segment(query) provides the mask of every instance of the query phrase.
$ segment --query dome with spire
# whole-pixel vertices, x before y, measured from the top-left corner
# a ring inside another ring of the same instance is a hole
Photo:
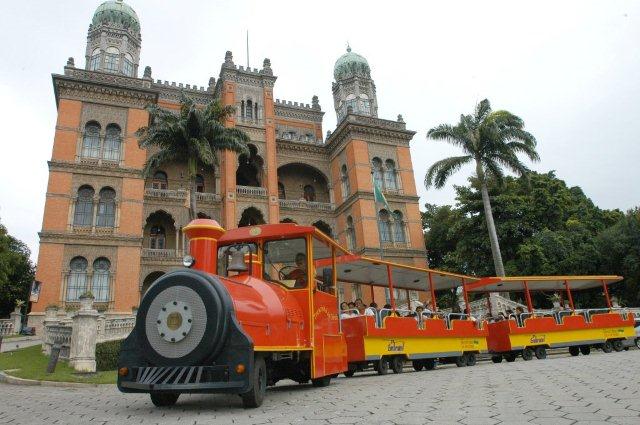
[[[140,31],[140,26],[139,19],[135,11],[127,4],[122,1],[124,0],[111,0],[103,3],[97,8],[93,16],[92,25],[96,26],[102,23],[107,24],[115,24],[127,28],[131,28],[134,32],[139,33]]]
[[[352,51],[350,46],[347,47],[347,52],[338,58],[334,67],[334,77],[336,81],[346,77],[350,77],[356,75],[358,75],[370,78],[370,68],[366,59],[362,56]]]

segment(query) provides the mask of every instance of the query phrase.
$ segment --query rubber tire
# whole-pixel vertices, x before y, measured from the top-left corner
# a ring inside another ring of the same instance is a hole
[[[150,396],[152,403],[157,407],[166,407],[175,405],[179,397],[180,393],[157,393],[151,392]]]
[[[241,394],[242,402],[244,408],[256,408],[262,405],[266,393],[267,373],[264,358],[257,356],[254,361],[254,365],[251,378],[251,388],[247,393]]]
[[[415,371],[420,371],[425,367],[422,360],[413,360],[412,363],[412,365]]]
[[[534,350],[535,356],[536,358],[541,360],[547,358],[547,352],[545,347],[539,346],[537,348],[536,346]]]
[[[576,346],[570,346],[569,348],[569,352],[571,356],[578,356],[580,353],[580,347]]]
[[[436,365],[436,360],[434,359],[426,359],[422,361],[424,362],[423,363],[425,370],[431,370],[435,369]]]
[[[534,353],[532,349],[528,347],[527,347],[523,349],[521,354],[523,359],[523,360],[528,361],[532,360],[534,355]]]
[[[638,349],[640,349],[640,338],[638,338],[635,340],[635,344]]]
[[[382,357],[378,362],[376,370],[379,375],[385,375],[388,373],[389,369],[389,361],[386,357]]]
[[[349,378],[354,376],[356,370],[354,369],[352,370],[348,370],[343,373],[345,377]]]
[[[602,351],[605,353],[611,353],[613,350],[613,343],[612,345],[611,341],[605,341],[605,342],[602,346]]]
[[[467,365],[467,355],[465,354],[462,355],[455,358],[455,363],[457,367],[466,367]]]
[[[517,356],[516,355],[515,353],[509,353],[504,355],[504,359],[508,362],[513,362],[515,361]]]
[[[580,346],[580,352],[584,355],[589,355],[591,350],[591,347],[587,345],[583,345],[585,346]]]
[[[391,360],[391,367],[392,371],[396,374],[402,373],[403,372],[404,364],[404,358],[401,356],[394,356]]]
[[[624,347],[623,342],[620,340],[616,340],[612,342],[613,349],[617,352],[619,352],[623,351]]]
[[[467,353],[467,361],[466,365],[470,367],[475,366],[477,362],[477,355],[474,353]]]
[[[330,385],[331,379],[331,375],[327,376],[325,376],[320,378],[312,379],[312,383],[313,387],[326,387]]]

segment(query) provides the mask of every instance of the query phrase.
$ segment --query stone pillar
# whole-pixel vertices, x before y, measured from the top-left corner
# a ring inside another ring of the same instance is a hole
[[[50,355],[51,346],[53,342],[51,341],[47,332],[47,326],[54,326],[59,324],[58,313],[58,306],[48,306],[45,310],[45,315],[42,326],[42,352],[46,355]]]
[[[15,334],[19,334],[21,330],[22,326],[22,319],[23,315],[22,314],[19,306],[16,306],[14,311],[10,315],[11,320],[13,324],[13,333]]]
[[[76,371],[90,373],[96,371],[95,353],[97,338],[97,330],[98,312],[93,307],[94,296],[80,296],[80,309],[73,318],[73,329],[71,339],[70,348],[69,363]]]

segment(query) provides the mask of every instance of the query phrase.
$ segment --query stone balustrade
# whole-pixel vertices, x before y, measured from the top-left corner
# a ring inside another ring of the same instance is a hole
[[[238,185],[236,188],[237,195],[241,196],[260,197],[266,197],[267,193],[266,188],[261,187],[245,186]]]
[[[170,259],[177,258],[181,257],[180,250],[172,249],[161,249],[143,248],[141,253],[142,257],[147,258]]]
[[[220,202],[222,197],[218,194],[214,193],[210,193],[196,192],[196,200],[200,202],[213,203]]]
[[[5,336],[12,335],[13,333],[14,324],[12,320],[5,319],[1,319],[3,320],[0,320],[0,336]]]
[[[334,210],[334,205],[330,203],[317,202],[313,201],[307,201],[303,199],[299,200],[294,200],[280,199],[280,207],[287,209],[300,209],[309,210],[326,211],[330,212]]]
[[[149,188],[145,188],[145,197],[150,198],[162,199],[184,201],[187,199],[187,191],[181,189],[175,190],[163,189]]]

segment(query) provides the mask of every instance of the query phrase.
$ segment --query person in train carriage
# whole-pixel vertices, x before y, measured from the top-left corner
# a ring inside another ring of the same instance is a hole
[[[369,316],[376,316],[377,312],[378,306],[375,302],[371,302],[373,303],[370,303],[369,307],[366,308],[364,312],[364,315]]]
[[[357,298],[355,301],[355,306],[358,311],[360,315],[364,315],[366,307],[366,306],[361,298]]]
[[[524,322],[522,315],[524,313],[524,309],[520,306],[517,306],[515,310],[516,321],[517,321],[518,326],[523,326],[523,320]]]
[[[423,318],[424,308],[422,305],[418,305],[415,310],[415,317],[416,321],[421,322],[422,318]]]
[[[340,317],[341,319],[345,319],[351,317],[351,315],[349,311],[348,312],[349,306],[347,302],[342,302],[340,305]]]
[[[306,255],[300,252],[295,257],[295,262],[296,268],[286,275],[285,278],[289,280],[295,280],[294,289],[302,288],[306,287],[307,281],[307,266]]]

